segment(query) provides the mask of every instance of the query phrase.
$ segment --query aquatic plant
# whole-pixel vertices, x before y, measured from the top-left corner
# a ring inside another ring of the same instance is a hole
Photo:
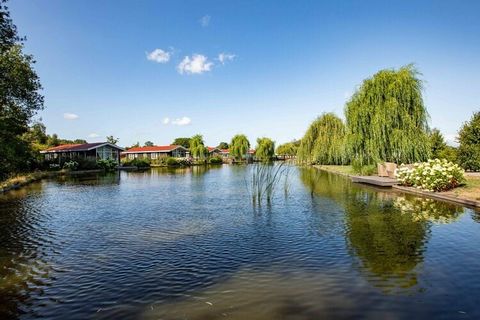
[[[428,137],[428,115],[422,97],[422,82],[418,77],[419,73],[412,64],[396,70],[389,69],[380,71],[371,78],[365,80],[361,86],[346,105],[345,113],[348,141],[348,151],[351,157],[360,165],[374,164],[383,161],[399,163],[410,163],[427,160],[430,152]]]
[[[264,199],[270,204],[280,182],[283,180],[284,191],[285,195],[288,195],[289,183],[289,171],[290,167],[284,163],[278,164],[267,164],[264,163],[260,164],[256,164],[251,166],[249,183],[246,183],[254,205],[260,205]]]

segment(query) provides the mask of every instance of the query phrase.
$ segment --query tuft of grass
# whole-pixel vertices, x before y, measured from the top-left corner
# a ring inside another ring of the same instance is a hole
[[[273,164],[259,163],[251,166],[249,182],[246,183],[248,189],[251,196],[253,205],[260,205],[265,199],[268,205],[270,204],[277,189],[279,184],[283,181],[283,187],[285,196],[288,196],[290,186],[289,181],[289,171],[290,167],[283,162],[280,164]]]

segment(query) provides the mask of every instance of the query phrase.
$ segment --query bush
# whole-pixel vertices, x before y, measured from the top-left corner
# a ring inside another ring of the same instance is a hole
[[[167,157],[169,158],[166,158],[165,163],[168,166],[175,166],[179,165],[179,163],[176,158],[171,157]]]
[[[150,167],[150,160],[146,158],[135,158],[135,159],[128,161],[128,160],[123,162],[122,165],[125,166],[133,166],[139,168],[146,168]]]
[[[78,169],[79,163],[73,160],[72,160],[65,162],[63,165],[63,169],[66,169],[74,171]]]
[[[223,159],[219,156],[214,156],[209,159],[209,163],[212,164],[221,164],[223,163]]]
[[[402,185],[411,186],[424,190],[431,191],[445,191],[457,187],[465,182],[464,174],[464,170],[457,165],[444,159],[444,160],[437,159],[433,160],[429,159],[428,162],[416,163],[410,166],[401,165],[396,172],[396,177]]]
[[[106,171],[114,171],[117,166],[117,162],[115,160],[109,159],[101,159],[97,161],[98,166]]]

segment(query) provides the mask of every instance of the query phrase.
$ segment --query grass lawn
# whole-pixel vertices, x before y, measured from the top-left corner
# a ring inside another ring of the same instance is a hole
[[[471,200],[480,201],[480,176],[466,176],[467,181],[465,185],[446,192],[441,192],[444,194],[456,197],[463,198]]]
[[[346,175],[355,175],[355,173],[352,167],[353,166],[341,165],[317,165],[314,167],[328,171]]]

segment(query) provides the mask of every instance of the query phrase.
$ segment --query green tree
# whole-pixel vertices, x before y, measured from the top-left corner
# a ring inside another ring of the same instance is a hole
[[[344,164],[346,161],[346,131],[345,126],[341,119],[332,113],[324,113],[311,124],[301,141],[299,146],[297,155],[300,162],[312,164],[314,163],[319,164],[335,165]]]
[[[276,150],[276,153],[281,156],[286,156],[293,157],[297,155],[298,148],[300,143],[300,141],[294,141],[286,143],[285,143],[278,146]]]
[[[148,146],[149,147],[154,146],[154,143],[151,141],[146,141],[144,144],[144,146]]]
[[[226,142],[220,142],[220,144],[216,147],[219,149],[229,149],[229,144]]]
[[[245,135],[241,134],[238,134],[233,137],[231,141],[229,151],[231,156],[233,156],[236,160],[240,160],[245,157],[250,147],[250,143]]]
[[[128,147],[126,147],[126,150],[133,148],[136,148],[140,147],[140,143],[138,142],[136,142],[136,143]]]
[[[173,142],[172,145],[179,145],[184,147],[188,149],[190,148],[190,142],[191,138],[185,137],[178,137],[180,138],[176,138]]]
[[[9,11],[2,0],[0,4],[0,180],[5,178],[12,173],[29,169],[32,162],[32,152],[28,141],[23,139],[23,135],[29,131],[28,125],[34,115],[43,108],[43,96],[39,93],[42,88],[38,77],[32,66],[35,62],[32,56],[23,53],[23,40],[17,34],[16,28],[11,19]]]
[[[48,146],[52,146],[51,147],[60,145],[60,140],[58,139],[58,135],[54,133],[50,136],[48,136],[47,142]]]
[[[411,64],[396,70],[381,70],[371,78],[365,80],[361,86],[346,105],[345,112],[348,135],[348,142],[349,150],[354,161],[360,165],[374,164],[377,162],[386,161],[400,163],[409,163],[426,160],[429,156],[430,152],[428,140],[428,115],[422,97],[422,82],[418,77],[419,73]]]
[[[190,140],[190,150],[191,154],[194,158],[201,159],[205,158],[208,153],[208,149],[204,146],[203,136],[199,134],[193,136]]]
[[[115,145],[118,143],[119,139],[115,137],[112,135],[106,137],[108,143]]]
[[[71,142],[74,144],[85,144],[88,142],[84,139],[76,139]]]
[[[458,160],[464,169],[469,170],[476,171],[480,171],[480,110],[479,112],[475,112],[470,121],[464,123],[460,130],[458,139],[460,144],[458,150]]]
[[[446,149],[447,145],[442,134],[441,133],[438,129],[434,128],[430,133],[429,136],[429,140],[431,153],[431,157],[434,158],[440,158],[440,154]]]
[[[257,159],[266,162],[266,161],[270,161],[274,158],[275,154],[275,142],[269,138],[264,137],[262,138],[258,138],[257,141],[256,151],[255,155]]]

